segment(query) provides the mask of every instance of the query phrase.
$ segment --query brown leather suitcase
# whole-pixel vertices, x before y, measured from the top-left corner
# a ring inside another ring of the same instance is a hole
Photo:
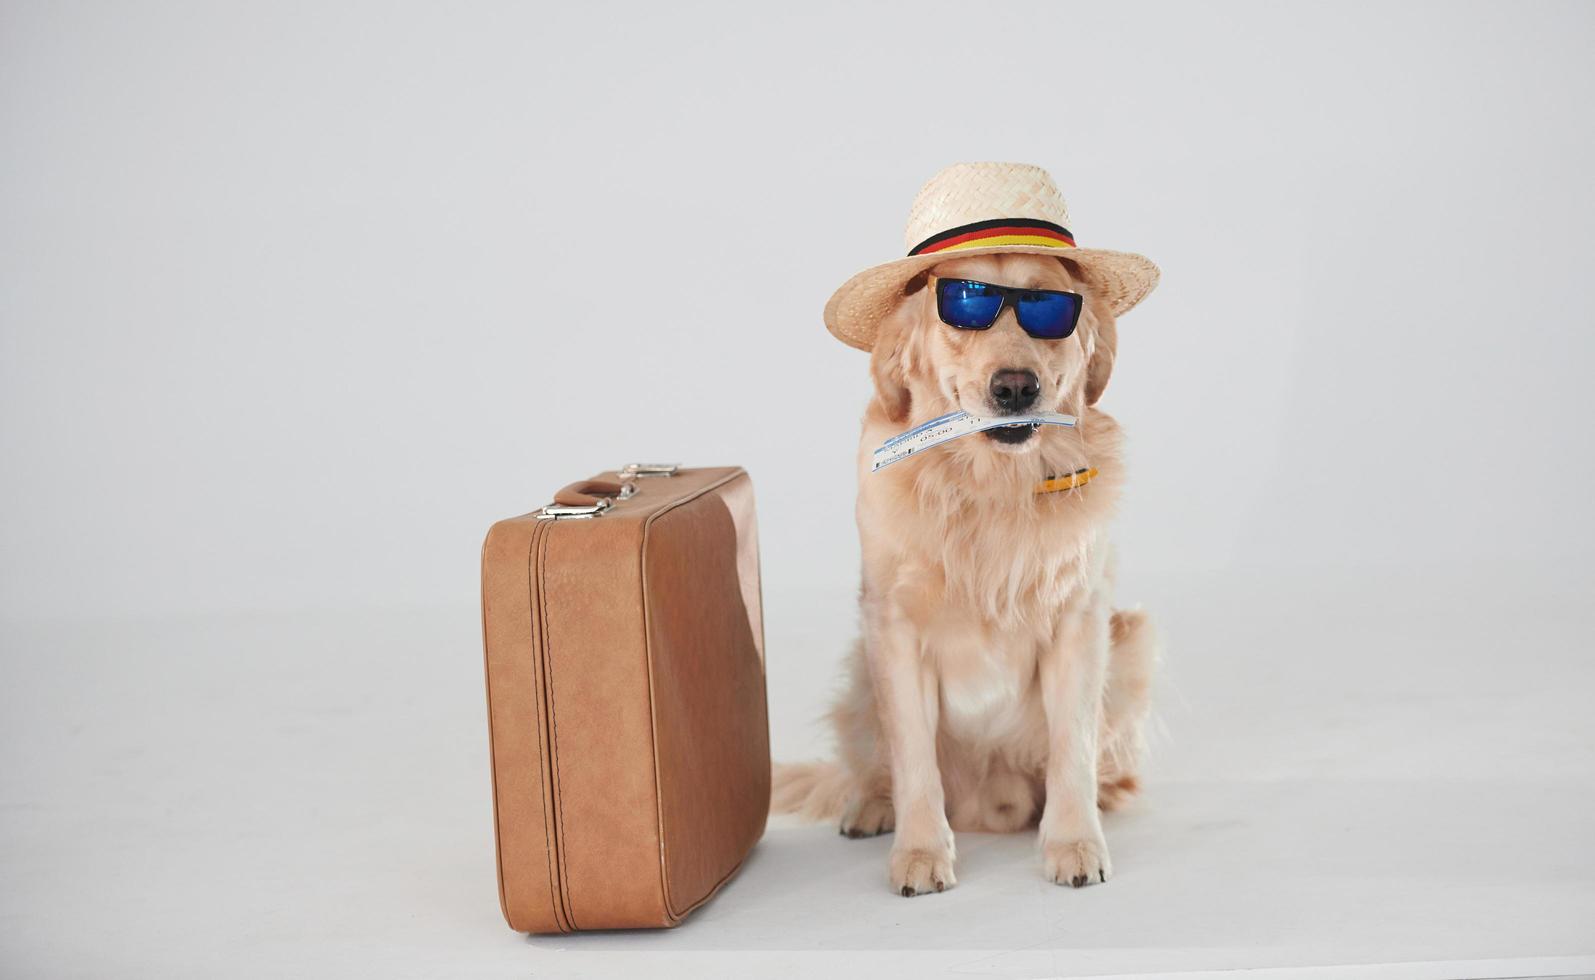
[[[544,932],[673,926],[729,880],[764,830],[768,812],[770,770],[758,558],[752,482],[741,468],[684,468],[634,465],[564,488],[548,507],[494,524],[484,543],[482,565],[483,620],[501,906],[512,929]]]

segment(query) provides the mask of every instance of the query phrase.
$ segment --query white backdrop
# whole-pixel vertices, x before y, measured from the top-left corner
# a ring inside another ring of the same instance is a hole
[[[745,464],[758,482],[768,590],[852,579],[851,464],[867,359],[828,337],[818,315],[830,291],[855,270],[899,255],[905,211],[920,181],[958,159],[1010,159],[1046,165],[1064,188],[1082,242],[1145,252],[1165,270],[1160,289],[1124,321],[1118,373],[1105,404],[1130,430],[1134,483],[1121,527],[1126,571],[1583,559],[1592,549],[1587,379],[1595,324],[1591,8],[1588,4],[1228,6],[1022,5],[725,5],[232,6],[8,4],[0,30],[0,440],[4,617],[470,603],[480,538],[490,520],[531,508],[568,480],[635,458]]]
[[[780,949],[801,976],[859,966],[984,974],[1436,962],[1432,976],[1536,975],[1594,970],[1595,852],[1580,819],[1595,803],[1588,599],[1595,548],[1589,380],[1595,337],[1595,4],[721,3],[1,3],[0,15],[0,971],[29,976],[506,975],[673,968],[686,976],[750,974],[736,951]],[[820,714],[854,624],[853,458],[868,360],[824,332],[820,309],[845,277],[902,253],[902,222],[919,183],[950,162],[986,159],[1040,163],[1063,187],[1081,243],[1145,252],[1165,273],[1159,290],[1122,321],[1118,372],[1103,403],[1129,430],[1132,479],[1119,526],[1123,599],[1148,602],[1171,638],[1159,744],[1144,805],[1110,820],[1116,882],[1083,898],[1041,884],[1029,840],[962,837],[959,888],[909,912],[881,887],[885,840],[841,850],[830,828],[774,827],[734,886],[679,931],[540,943],[511,936],[496,917],[477,602],[479,542],[491,521],[539,506],[562,484],[632,459],[746,465],[759,491],[773,747],[785,759],[824,751]]]

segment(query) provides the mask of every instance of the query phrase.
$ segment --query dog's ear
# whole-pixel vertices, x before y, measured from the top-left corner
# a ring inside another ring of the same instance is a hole
[[[1099,308],[1094,308],[1090,310],[1093,323],[1085,383],[1085,402],[1087,406],[1095,405],[1102,396],[1109,382],[1115,361],[1117,336],[1115,318],[1108,312]]]
[[[1088,359],[1084,388],[1084,401],[1086,406],[1092,406],[1102,397],[1112,373],[1115,359],[1117,342],[1116,321],[1111,312],[1101,307],[1094,299],[1091,278],[1079,264],[1067,258],[1059,257],[1059,261],[1077,283],[1081,283],[1086,297],[1086,306],[1081,315],[1081,326],[1085,328],[1082,339]]]
[[[892,311],[880,321],[871,353],[871,373],[877,399],[888,419],[895,423],[907,422],[911,405],[911,395],[907,387],[904,359],[906,346],[913,323],[916,302],[913,296],[925,286],[928,276],[923,272],[905,284],[901,297]]]

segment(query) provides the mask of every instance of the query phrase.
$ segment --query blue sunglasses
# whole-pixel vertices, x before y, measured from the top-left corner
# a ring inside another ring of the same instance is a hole
[[[1013,305],[1019,326],[1032,338],[1047,340],[1060,340],[1071,336],[1077,325],[1084,299],[1080,294],[1068,291],[1007,287],[970,280],[936,278],[936,293],[939,318],[952,327],[965,330],[984,330],[993,326],[1006,306]]]

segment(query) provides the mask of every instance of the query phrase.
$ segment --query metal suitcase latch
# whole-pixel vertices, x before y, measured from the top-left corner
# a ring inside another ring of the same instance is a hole
[[[539,519],[590,519],[601,515],[612,506],[612,500],[608,498],[602,498],[589,505],[568,505],[552,504],[544,506],[535,516]]]

